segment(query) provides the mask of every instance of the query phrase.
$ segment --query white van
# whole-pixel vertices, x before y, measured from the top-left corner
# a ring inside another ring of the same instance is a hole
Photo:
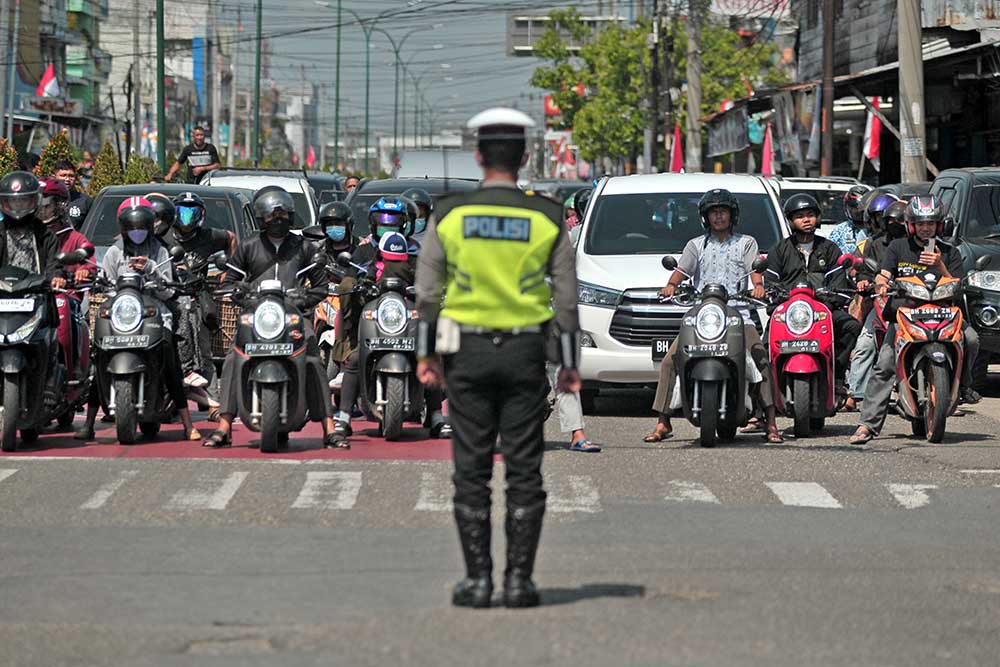
[[[652,341],[672,337],[677,335],[686,308],[660,303],[657,294],[671,276],[660,264],[664,254],[678,256],[689,239],[705,234],[698,211],[698,200],[709,189],[724,188],[734,193],[740,204],[739,232],[755,236],[763,254],[788,234],[775,188],[762,177],[748,175],[708,174],[660,174],[612,177],[598,184],[582,225],[573,230],[578,280],[582,347],[580,369],[585,388],[581,395],[587,410],[592,408],[594,398],[601,386],[656,385],[659,369],[652,359]]]

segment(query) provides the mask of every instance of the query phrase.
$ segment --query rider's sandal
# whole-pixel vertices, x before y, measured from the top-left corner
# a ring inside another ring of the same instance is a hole
[[[340,438],[346,438],[353,435],[353,430],[350,423],[335,418],[335,424],[333,434]]]
[[[767,429],[767,435],[766,439],[769,444],[780,444],[784,442],[784,440],[780,430],[775,427]]]
[[[192,427],[190,431],[185,431],[185,438],[187,441],[194,442],[202,440],[203,437],[201,433],[196,427]]]
[[[212,448],[219,448],[231,446],[231,435],[220,430],[215,430],[210,435],[202,444],[203,447]]]
[[[589,440],[582,438],[572,443],[568,449],[571,451],[582,452],[600,452],[602,448],[598,445],[593,444]]]
[[[655,430],[644,437],[642,442],[649,443],[657,443],[669,438],[672,436],[672,428],[665,430]]]
[[[326,449],[334,449],[349,450],[351,446],[348,440],[335,433],[330,433],[326,435],[325,434],[323,442]]]
[[[744,434],[750,434],[764,432],[765,430],[763,421],[757,417],[753,417],[748,421],[747,425],[739,429],[739,433]]]
[[[867,443],[873,439],[874,434],[871,430],[864,426],[859,426],[855,433],[851,436],[849,443],[852,445],[862,445]]]

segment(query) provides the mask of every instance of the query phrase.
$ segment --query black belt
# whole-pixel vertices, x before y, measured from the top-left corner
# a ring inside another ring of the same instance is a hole
[[[460,325],[460,331],[463,333],[485,335],[493,336],[498,335],[517,335],[531,333],[542,333],[543,329],[542,325],[531,325],[502,330],[500,329],[494,329],[469,325]]]

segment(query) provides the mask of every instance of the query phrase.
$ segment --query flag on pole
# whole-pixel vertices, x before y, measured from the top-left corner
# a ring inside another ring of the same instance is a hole
[[[873,113],[869,112],[867,116],[863,146],[863,157],[867,159],[876,171],[880,171],[880,145],[881,121]],[[872,104],[875,109],[880,109],[880,100],[877,96],[872,99]]]
[[[46,69],[36,90],[36,96],[41,97],[58,97],[60,94],[60,89],[55,75],[54,64],[49,64]]]
[[[765,130],[765,135],[763,144],[761,173],[764,175],[774,175],[773,164],[773,145],[771,124],[768,123]]]
[[[681,135],[681,130],[679,123],[675,122],[673,139],[671,147],[669,173],[683,173],[683,155]]]
[[[306,162],[307,167],[311,169],[315,165],[316,161],[316,154],[313,146],[310,144],[307,151]]]

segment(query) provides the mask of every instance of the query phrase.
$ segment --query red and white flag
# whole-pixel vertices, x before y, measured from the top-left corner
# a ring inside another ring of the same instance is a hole
[[[671,146],[669,173],[683,173],[683,155],[681,135],[681,130],[679,123],[675,123],[673,139]]]
[[[881,120],[869,111],[867,118],[864,136],[863,149],[863,155],[871,164],[876,171],[880,171],[880,157],[879,159],[880,148]],[[879,97],[875,96],[872,100],[872,104],[875,109],[880,109]]]
[[[307,167],[311,169],[315,165],[316,161],[316,154],[313,146],[310,144],[307,151],[306,162]]]
[[[53,64],[49,64],[46,69],[36,90],[36,96],[41,97],[58,97],[60,94],[60,88],[56,78]]]

